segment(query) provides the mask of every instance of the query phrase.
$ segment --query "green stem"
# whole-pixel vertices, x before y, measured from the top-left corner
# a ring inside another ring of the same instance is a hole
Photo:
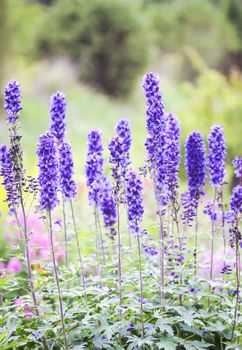
[[[57,270],[55,255],[54,249],[53,232],[52,225],[51,212],[49,209],[48,211],[49,225],[50,239],[51,247],[52,259],[53,267],[55,278],[56,283],[58,292],[58,296],[60,309],[60,314],[62,326],[62,330],[64,339],[65,349],[68,350],[68,345],[66,332],[64,320],[64,313],[63,309],[62,296],[59,281]]]
[[[122,283],[121,281],[122,277],[122,273],[121,256],[121,243],[120,226],[120,218],[119,207],[119,203],[117,206],[117,227],[118,245],[118,275],[119,293],[119,302],[120,314],[121,316],[122,298]]]
[[[232,330],[231,341],[233,341],[234,335],[235,330],[237,323],[238,312],[240,307],[239,300],[240,302],[240,251],[238,237],[236,237],[236,301],[234,313],[234,318]],[[238,222],[237,225],[238,227]],[[238,232],[237,229],[236,231]]]
[[[138,234],[137,238],[138,246],[139,264],[139,270],[140,288],[140,310],[141,322],[142,340],[144,337],[144,325],[143,308],[143,286],[142,269],[142,264],[141,251],[140,238]]]
[[[217,191],[215,187],[214,200],[213,198],[212,209],[212,221],[211,226],[212,224],[211,231],[211,253],[210,270],[210,280],[214,279],[213,278],[213,269],[214,251],[214,243],[215,225],[214,215],[215,213],[215,206],[217,194]]]
[[[103,236],[100,222],[100,218],[99,214],[98,209],[96,209],[97,223],[97,225],[99,233],[101,245],[102,253],[102,259],[103,265],[106,265],[106,260],[105,251],[104,244],[104,240]]]
[[[62,205],[63,203],[62,210],[63,208],[62,212],[63,216],[64,232],[65,249],[65,266],[68,267],[68,246],[67,229],[66,217],[65,210],[65,201],[63,197],[62,198]]]
[[[197,256],[198,240],[198,208],[196,208],[195,225],[195,231],[194,248],[194,254],[193,252],[194,258],[194,276],[196,279],[197,275]]]
[[[76,240],[78,252],[78,254],[80,265],[82,277],[82,281],[85,294],[86,296],[86,286],[84,273],[84,269],[82,257],[81,253],[80,244],[79,242],[77,229],[75,217],[74,213],[73,204],[71,200],[70,203],[72,215],[73,224],[75,233]]]
[[[23,231],[25,243],[25,255],[27,264],[27,268],[28,278],[30,286],[32,297],[36,315],[39,316],[39,312],[37,304],[37,300],[35,291],[33,277],[31,268],[30,255],[29,250],[29,246],[27,230],[27,224],[25,210],[23,203],[23,200],[21,195],[20,197],[20,204],[23,216],[23,222],[24,224]]]

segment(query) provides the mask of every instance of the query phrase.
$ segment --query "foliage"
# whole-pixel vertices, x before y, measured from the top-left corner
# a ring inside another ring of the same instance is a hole
[[[241,153],[242,147],[242,139],[235,136],[242,133],[241,117],[242,103],[240,96],[242,92],[242,86],[240,78],[236,70],[228,79],[218,72],[207,67],[202,64],[198,57],[192,53],[191,56],[193,63],[200,72],[195,84],[191,83],[183,83],[181,90],[183,91],[185,99],[183,100],[183,104],[181,114],[184,114],[184,127],[191,129],[196,128],[201,130],[202,132],[207,133],[212,124],[222,124],[225,128],[225,134],[228,150],[228,161],[231,165],[231,162],[238,152]]]
[[[117,96],[127,95],[131,90],[134,79],[144,66],[147,58],[147,47],[145,37],[145,31],[139,15],[139,11],[138,7],[129,3],[124,1],[114,2],[110,0],[105,1],[97,0],[93,1],[75,0],[72,1],[60,0],[48,11],[39,28],[36,40],[36,49],[35,53],[37,57],[64,55],[71,58],[76,64],[80,75],[83,79],[92,83],[110,95]]]
[[[154,4],[150,8],[152,21],[152,25],[155,30],[155,42],[157,46],[161,48],[163,52],[171,52],[176,53],[183,52],[187,47],[191,47],[197,51],[206,61],[210,65],[217,67],[228,53],[237,50],[239,44],[236,32],[232,24],[228,21],[224,12],[209,1],[205,0],[192,0],[190,1],[183,0],[179,1],[162,2],[155,6]]]
[[[152,266],[153,276],[150,272],[151,266],[149,261],[144,262],[144,279],[145,301],[144,309],[145,319],[145,337],[142,341],[140,334],[138,273],[133,260],[126,256],[126,266],[134,266],[125,271],[123,278],[124,284],[124,303],[122,309],[122,319],[119,318],[118,305],[118,294],[116,288],[115,260],[110,260],[105,268],[103,277],[90,274],[91,269],[95,272],[95,266],[92,259],[85,258],[86,278],[88,284],[86,297],[80,283],[80,276],[77,266],[72,265],[67,269],[59,266],[59,272],[63,297],[69,345],[71,349],[141,349],[143,343],[143,349],[190,350],[215,349],[215,343],[217,350],[231,346],[238,350],[238,346],[230,341],[231,334],[230,329],[233,318],[231,308],[234,298],[230,291],[234,288],[229,281],[225,282],[221,290],[221,280],[213,285],[214,291],[211,297],[212,308],[207,309],[208,285],[206,280],[200,279],[195,282],[191,276],[185,274],[186,285],[181,289],[175,281],[170,283],[166,288],[167,298],[165,305],[160,303],[155,275],[159,273],[156,267]],[[2,315],[0,323],[0,346],[2,350],[13,348],[24,349],[43,348],[43,335],[50,349],[61,349],[61,331],[57,314],[58,310],[56,304],[57,296],[50,265],[42,265],[42,269],[35,270],[35,281],[41,313],[41,319],[33,315],[29,305],[30,313],[26,313],[27,305],[31,304],[30,298],[26,295],[21,295],[26,287],[23,275],[11,275],[10,278],[0,280],[4,304],[1,308]],[[179,293],[184,294],[183,305],[179,305]],[[196,283],[198,292],[190,292]]]

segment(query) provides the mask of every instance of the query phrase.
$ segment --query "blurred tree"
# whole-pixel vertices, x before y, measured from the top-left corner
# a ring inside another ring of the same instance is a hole
[[[105,92],[114,96],[123,96],[128,94],[132,87],[135,78],[143,68],[147,58],[148,46],[146,42],[146,35],[142,18],[139,14],[139,7],[127,1],[97,0],[90,1],[80,0],[59,0],[50,8],[40,26],[36,39],[35,56],[40,57],[63,55],[70,57],[80,68],[80,77],[100,88]]]
[[[209,0],[194,0],[164,1],[160,0],[158,5],[154,5],[150,6],[150,10],[152,22],[152,26],[155,30],[156,34],[155,39],[155,44],[164,52],[183,52],[190,46],[197,50],[210,66],[214,67],[218,67],[228,52],[235,52],[238,48],[239,44],[237,35],[234,28],[226,17],[225,13]]]
[[[0,51],[0,83],[2,87],[2,85],[4,78],[4,73],[5,61],[8,54],[11,41],[11,39],[8,26],[7,9],[7,0],[1,0],[0,3],[0,36],[1,40]],[[0,97],[0,101],[1,99],[3,97]]]
[[[233,26],[237,34],[239,40],[239,44],[238,49],[234,52],[230,52],[230,54],[224,64],[225,71],[229,71],[231,67],[231,65],[235,65],[239,67],[240,68],[242,68],[242,0],[217,0],[218,3],[222,9],[225,13],[232,26]]]
[[[30,2],[34,3],[38,3],[46,5],[51,5],[53,4],[55,0],[25,0],[25,1],[30,3]]]

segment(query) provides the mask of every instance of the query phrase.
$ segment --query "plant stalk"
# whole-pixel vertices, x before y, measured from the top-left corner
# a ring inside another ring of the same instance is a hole
[[[63,216],[64,232],[65,249],[65,266],[68,267],[68,245],[67,230],[67,226],[65,210],[65,201],[63,197],[62,196],[62,200],[63,208],[62,206],[63,212]]]
[[[86,285],[85,281],[84,270],[83,261],[81,253],[80,244],[79,242],[77,229],[76,222],[75,218],[73,205],[72,201],[70,201],[70,205],[71,209],[73,223],[75,235],[77,245],[78,253],[78,254],[80,265],[82,277],[82,281],[85,294],[86,296]]]
[[[238,313],[240,306],[240,266],[240,250],[238,238],[236,236],[236,301],[234,313],[234,319],[232,329],[231,341],[233,341],[235,329],[237,324]],[[238,227],[238,223],[237,221],[237,225]]]
[[[69,349],[68,345],[66,332],[64,320],[64,313],[63,309],[62,296],[59,281],[56,263],[54,248],[53,233],[52,225],[51,212],[49,209],[48,211],[49,225],[50,235],[51,251],[52,255],[52,259],[53,267],[55,278],[56,283],[58,292],[58,296],[60,309],[60,314],[62,326],[62,330],[64,339],[65,349],[67,350]]]
[[[142,340],[144,337],[144,326],[143,309],[143,285],[142,270],[142,266],[141,251],[140,238],[138,234],[137,237],[138,246],[139,264],[139,270],[140,288],[140,307],[141,325],[142,329],[141,330]]]
[[[121,316],[122,298],[122,273],[121,256],[121,243],[120,226],[120,217],[119,208],[119,204],[117,204],[117,227],[118,245],[118,275],[119,293],[119,298],[120,316]]]

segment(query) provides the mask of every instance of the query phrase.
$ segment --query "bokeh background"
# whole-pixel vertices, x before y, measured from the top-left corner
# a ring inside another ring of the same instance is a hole
[[[23,108],[21,119],[25,166],[32,175],[37,173],[35,152],[38,136],[48,130],[49,120],[49,96],[57,90],[63,91],[67,98],[67,135],[73,147],[76,177],[80,185],[80,194],[84,183],[84,166],[86,150],[86,134],[90,128],[102,128],[105,146],[113,134],[116,121],[123,117],[128,117],[132,124],[133,143],[131,156],[135,169],[143,165],[145,157],[144,141],[145,137],[145,102],[141,85],[142,77],[147,71],[154,71],[160,75],[165,107],[167,111],[172,111],[180,118],[183,143],[189,132],[198,129],[204,133],[205,138],[211,126],[216,123],[224,125],[228,149],[228,181],[233,181],[231,162],[234,157],[242,154],[242,77],[241,73],[242,61],[242,0],[0,0],[0,84],[2,88],[11,78],[20,81],[23,98]],[[7,128],[1,99],[0,138],[1,142],[7,142]],[[1,210],[4,214],[8,210],[1,201]],[[184,169],[181,169],[181,179],[184,179]],[[4,193],[1,187],[0,194],[4,199]]]

